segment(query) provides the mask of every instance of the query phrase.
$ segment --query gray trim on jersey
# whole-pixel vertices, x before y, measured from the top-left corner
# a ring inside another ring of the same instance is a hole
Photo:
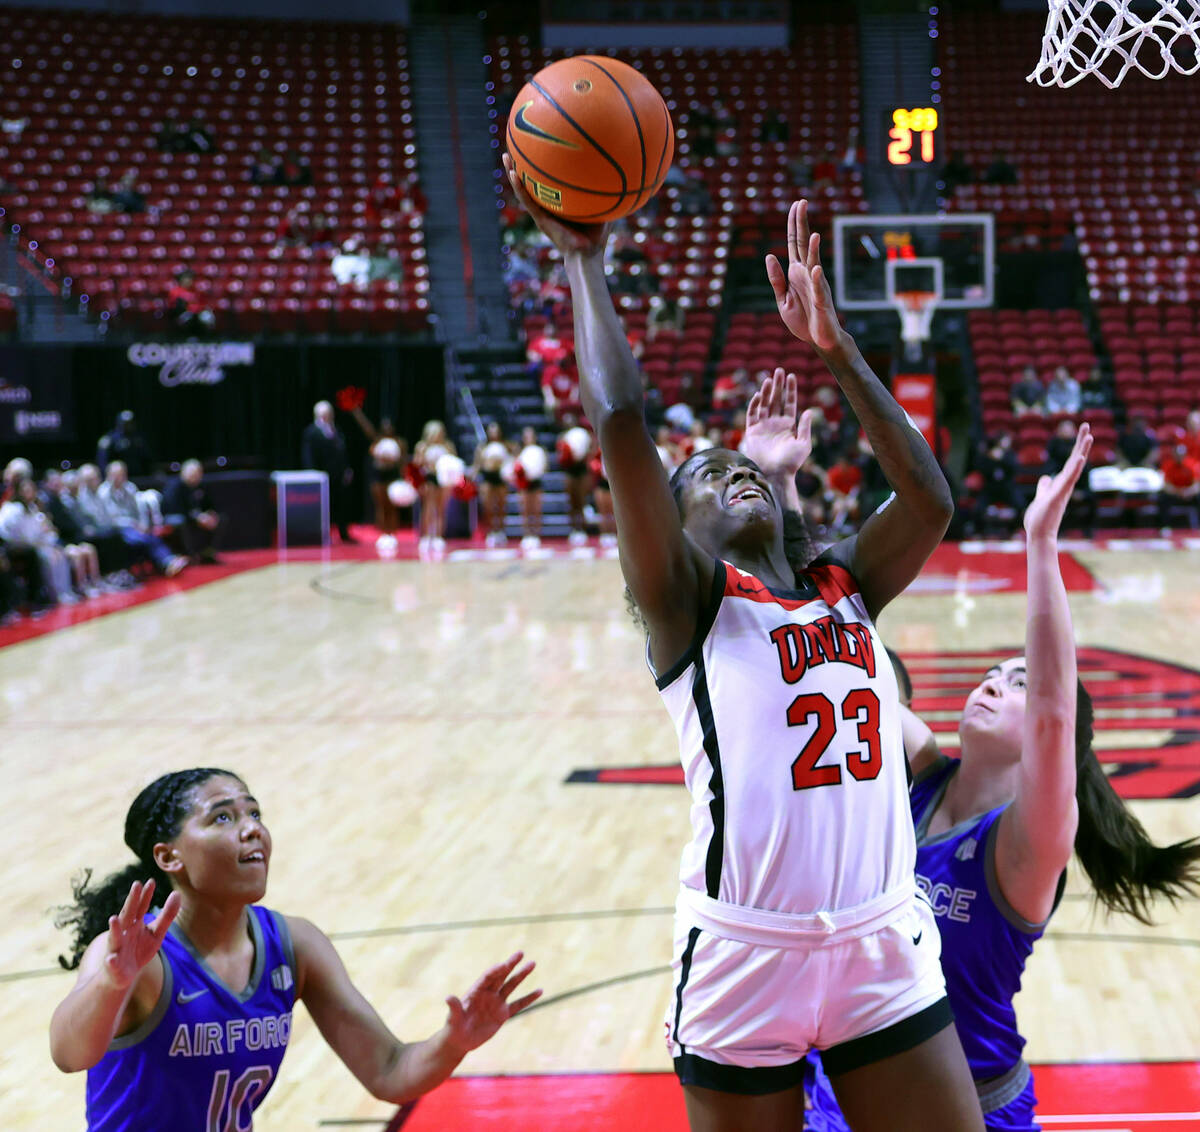
[[[180,928],[177,921],[171,925],[169,931],[174,937],[189,953],[208,977],[218,985],[225,988],[240,1002],[247,1002],[258,990],[265,967],[265,943],[258,917],[254,912],[254,906],[248,906],[247,911],[250,924],[250,933],[255,952],[255,958],[247,985],[242,991],[238,992],[229,987],[210,967],[191,941]]]
[[[1036,923],[1025,920],[1011,905],[1001,890],[995,866],[995,849],[999,824],[998,819],[989,831],[984,850],[984,871],[989,894],[994,904],[1008,922],[1018,930],[1026,934],[1035,934],[1043,931],[1060,900],[1065,884],[1065,869],[1061,875],[1051,913],[1043,921]]]
[[[299,981],[293,941],[289,927],[283,914],[274,910],[269,910],[275,922],[287,962],[292,972],[293,984],[293,991]],[[293,992],[293,1000],[296,998]]]
[[[1011,905],[1001,890],[995,868],[995,847],[999,822],[998,818],[988,832],[984,848],[984,872],[990,898],[1001,915],[1015,928],[1025,934],[1034,934],[1043,931],[1049,919],[1036,923],[1025,920]],[[915,835],[917,846],[938,844],[962,833],[978,823],[985,814],[975,814],[942,833],[932,837],[927,834],[928,826],[958,768],[957,764],[947,776],[930,800],[915,827]],[[1053,904],[1055,909],[1061,897],[1065,882],[1065,869]],[[938,763],[928,770],[940,768],[942,764]]]
[[[108,1046],[108,1050],[120,1050],[132,1047],[144,1040],[154,1031],[165,1015],[170,1005],[173,991],[173,972],[166,955],[160,950],[158,954],[163,971],[163,979],[161,991],[153,1009],[145,1021],[133,1031],[114,1039]]]
[[[910,786],[910,790],[914,787],[918,786],[933,774],[939,772],[949,763],[953,761],[946,755],[938,754],[932,762],[915,775]]]

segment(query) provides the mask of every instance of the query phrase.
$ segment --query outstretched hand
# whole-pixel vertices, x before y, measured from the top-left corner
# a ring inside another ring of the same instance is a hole
[[[820,350],[831,350],[838,345],[841,333],[831,291],[820,258],[820,235],[810,231],[807,199],[793,202],[789,211],[787,232],[789,261],[786,273],[775,255],[766,256],[767,275],[774,292],[780,316],[788,330],[797,338],[813,345]]]
[[[144,917],[150,909],[156,882],[150,880],[144,883],[134,882],[120,912],[109,919],[107,949],[104,959],[105,970],[112,983],[119,988],[129,988],[141,971],[159,951],[166,933],[181,908],[181,897],[174,890],[168,897],[161,911],[152,924],[146,924]]]
[[[542,990],[536,990],[511,1003],[508,997],[534,969],[535,963],[530,961],[514,971],[524,954],[518,951],[506,961],[491,968],[473,985],[462,1000],[454,996],[447,997],[446,1002],[449,1009],[447,1025],[451,1042],[465,1052],[478,1048],[493,1036],[505,1022],[541,997]]]
[[[1024,527],[1028,540],[1043,539],[1056,537],[1072,493],[1086,465],[1093,441],[1089,425],[1085,423],[1080,425],[1072,452],[1060,472],[1054,476],[1042,476],[1038,482],[1035,496],[1024,514]]]
[[[810,408],[798,414],[799,401],[798,384],[796,374],[786,374],[782,368],[776,368],[752,397],[747,408],[746,429],[740,449],[769,477],[780,475],[794,475],[808,459],[812,448],[811,433],[814,414]]]
[[[573,252],[587,258],[603,253],[612,229],[611,223],[601,224],[588,224],[572,223],[558,218],[537,203],[522,183],[508,154],[503,154],[502,159],[503,165],[514,192],[519,202],[531,216],[538,227],[564,256]]]

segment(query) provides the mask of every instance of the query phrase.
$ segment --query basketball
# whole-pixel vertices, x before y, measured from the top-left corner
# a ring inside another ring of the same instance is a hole
[[[674,151],[674,131],[668,107],[655,87],[635,68],[609,57],[584,55],[563,59],[541,70],[521,89],[513,105],[507,125],[507,148],[522,184],[538,204],[564,220],[597,223],[625,217],[643,206],[658,190],[671,165]]]

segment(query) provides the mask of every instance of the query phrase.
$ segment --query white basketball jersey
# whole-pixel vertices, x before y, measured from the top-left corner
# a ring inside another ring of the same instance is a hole
[[[725,903],[798,915],[852,908],[913,882],[915,843],[909,803],[895,674],[852,575],[838,564],[814,565],[798,577],[799,590],[770,591],[761,580],[717,561],[712,591],[689,653],[656,681],[676,728],[691,805],[692,839],[683,852],[680,883]]]

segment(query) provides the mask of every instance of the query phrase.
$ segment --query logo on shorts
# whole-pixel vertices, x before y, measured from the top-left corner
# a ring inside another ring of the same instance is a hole
[[[918,946],[923,938],[923,927],[917,934],[911,937],[913,946]]]

